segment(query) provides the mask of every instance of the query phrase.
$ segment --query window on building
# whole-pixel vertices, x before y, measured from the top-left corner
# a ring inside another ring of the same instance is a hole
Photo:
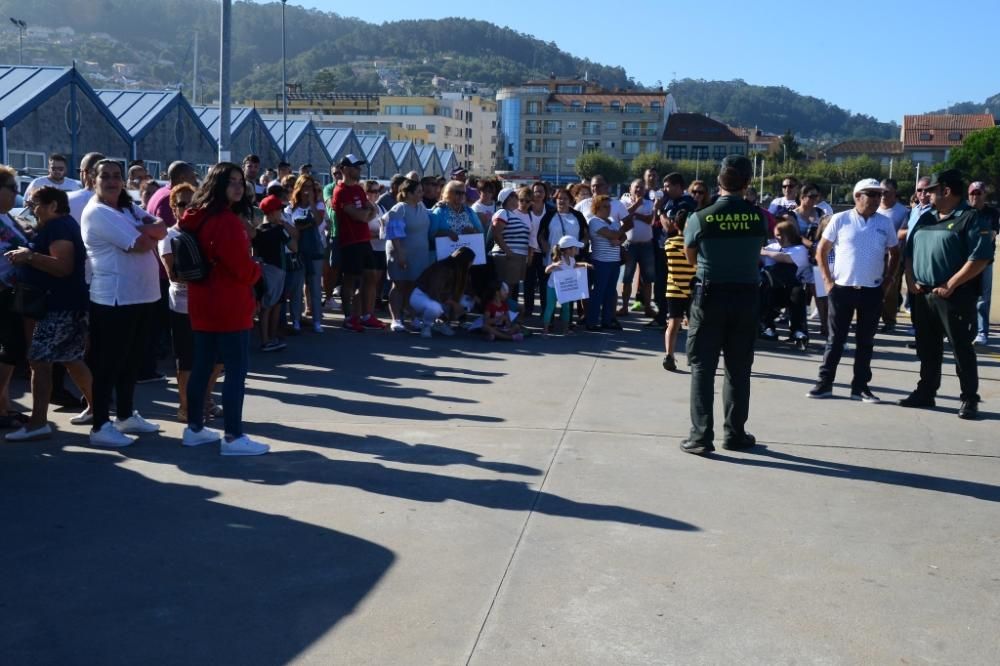
[[[624,122],[622,125],[622,134],[625,136],[639,136],[641,130],[640,123],[636,122]]]
[[[600,149],[600,141],[593,140],[584,141],[583,147],[583,151],[586,152],[595,151]]]
[[[19,151],[9,150],[8,153],[9,166],[15,169],[25,169],[35,171],[47,171],[47,156],[45,153],[28,151]]]
[[[545,158],[543,161],[543,171],[549,173],[555,172],[558,168],[558,160],[555,158]]]
[[[560,140],[556,139],[546,139],[543,143],[544,148],[544,152],[549,153],[554,153],[560,150],[561,146]]]
[[[657,101],[650,102],[650,111],[659,113],[662,109],[662,105],[661,102]]]
[[[527,104],[527,113],[531,114],[535,114],[540,113],[541,109],[541,103],[538,101],[529,101]]]
[[[565,111],[565,108],[563,104],[558,102],[549,104],[546,108],[546,112],[551,113],[561,113]]]
[[[541,152],[542,145],[542,141],[539,139],[525,139],[525,150],[529,152]]]
[[[637,113],[642,113],[642,105],[638,103],[629,103],[625,105],[625,113],[628,113],[632,114]]]
[[[569,130],[571,129],[574,130],[578,128],[578,124],[577,121],[566,121],[566,129]]]
[[[574,112],[579,112],[581,109],[581,102],[575,100],[571,102],[571,110]]]
[[[574,139],[572,140],[566,140],[565,144],[567,148],[576,148],[578,145],[578,141]]]
[[[603,112],[604,108],[602,103],[596,102],[586,102],[584,109],[585,113],[599,113]]]
[[[688,151],[686,145],[669,145],[667,148],[667,158],[673,160],[687,159]]]
[[[709,146],[692,146],[691,151],[691,157],[694,159],[708,159],[709,155]]]
[[[542,129],[542,125],[541,121],[531,120],[533,121],[527,121],[525,129],[526,133],[536,134],[541,133]]]
[[[547,134],[561,134],[561,121],[545,121],[544,126],[544,132]]]
[[[560,84],[562,85],[557,85],[556,90],[558,93],[569,94],[583,94],[583,86],[576,84],[571,85],[565,84]]]
[[[922,141],[928,141],[932,140],[932,134],[929,132],[920,132],[919,135],[919,140]]]
[[[713,159],[720,160],[724,158],[728,154],[729,150],[726,146],[720,146],[718,145],[713,147],[712,151],[712,155]]]
[[[612,141],[605,141],[605,147],[608,149],[612,150],[616,148],[616,142]]]
[[[451,136],[452,128],[449,126],[445,126],[444,129],[444,136],[449,137],[447,136]]]
[[[576,166],[576,158],[567,158],[564,162],[565,166],[572,167]]]
[[[604,130],[618,130],[618,125],[617,121],[604,121]]]
[[[612,100],[610,103],[610,110],[613,112],[621,112],[621,104],[619,100]]]
[[[948,135],[948,141],[962,141],[962,136],[961,132],[950,132]]]
[[[625,155],[636,155],[640,153],[640,141],[633,141],[624,141],[622,144],[622,150]]]
[[[583,124],[583,135],[599,135],[601,131],[601,123],[598,121],[585,121]]]
[[[433,124],[428,124],[424,126],[426,127],[425,128],[428,133],[432,134],[436,133],[436,126]]]

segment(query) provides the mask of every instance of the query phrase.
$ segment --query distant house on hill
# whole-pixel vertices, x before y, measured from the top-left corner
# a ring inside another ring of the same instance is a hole
[[[750,128],[729,126],[729,129],[738,136],[747,140],[749,153],[775,153],[780,150],[781,142],[781,138],[779,135],[765,132],[756,127]]]
[[[848,159],[863,156],[867,156],[878,161],[884,166],[888,166],[892,160],[900,160],[903,156],[903,145],[901,141],[893,140],[848,140],[833,145],[821,151],[821,156],[831,163],[841,163]]]
[[[978,130],[990,128],[996,125],[994,117],[988,113],[981,114],[955,114],[909,115],[904,116],[901,138],[904,155],[913,161],[925,164],[931,164],[945,161],[953,148],[960,146],[968,135]]]
[[[669,115],[662,138],[664,152],[668,160],[708,160],[719,161],[728,155],[735,154],[746,155],[748,151],[747,139],[738,135],[726,125],[702,114],[677,112]]]

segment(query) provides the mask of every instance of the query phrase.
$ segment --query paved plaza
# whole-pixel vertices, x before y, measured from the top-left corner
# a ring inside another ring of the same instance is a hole
[[[60,432],[48,442],[0,445],[0,664],[26,664],[377,664],[400,665],[779,664],[998,664],[1000,660],[1000,362],[997,346],[980,355],[982,421],[966,422],[956,418],[958,386],[949,357],[937,410],[913,410],[848,401],[851,356],[844,358],[834,400],[807,401],[820,356],[817,341],[808,355],[771,342],[758,345],[749,428],[762,444],[752,451],[690,456],[677,450],[688,424],[688,379],[682,354],[676,375],[661,369],[662,336],[632,320],[621,334],[585,334],[504,344],[461,335],[450,338],[348,333],[330,326],[324,335],[295,338],[283,354],[252,354],[247,410],[248,432],[273,447],[261,458],[221,458],[216,446],[181,448],[173,383],[138,387],[137,407],[165,429],[118,453],[87,448],[84,428],[71,427],[69,410],[52,413]],[[888,403],[914,388],[919,367],[903,336],[879,337],[871,389]],[[12,388],[22,408],[31,405],[23,379]]]

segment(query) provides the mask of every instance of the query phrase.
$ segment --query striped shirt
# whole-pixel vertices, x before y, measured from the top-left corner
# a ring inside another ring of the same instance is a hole
[[[684,237],[680,234],[667,239],[665,246],[667,269],[666,298],[689,298],[691,294],[691,284],[696,272],[696,267],[689,263],[684,251]]]
[[[621,227],[620,223],[616,220],[606,220],[596,217],[591,217],[588,222],[591,240],[591,257],[594,261],[607,262],[618,262],[621,258],[621,249],[619,245],[612,245],[611,241],[605,237],[599,234],[600,230],[607,229],[613,232],[618,232]]]
[[[516,255],[527,256],[529,251],[529,240],[531,227],[527,219],[516,211],[499,210],[494,217],[494,226],[498,220],[505,223],[501,236],[512,253]],[[504,254],[497,244],[491,253],[500,255]]]

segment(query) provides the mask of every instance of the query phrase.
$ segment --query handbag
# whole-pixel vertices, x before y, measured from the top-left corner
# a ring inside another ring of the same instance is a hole
[[[37,320],[43,319],[47,311],[47,303],[48,289],[39,287],[22,282],[18,282],[14,287],[13,296],[12,311],[25,317]]]

